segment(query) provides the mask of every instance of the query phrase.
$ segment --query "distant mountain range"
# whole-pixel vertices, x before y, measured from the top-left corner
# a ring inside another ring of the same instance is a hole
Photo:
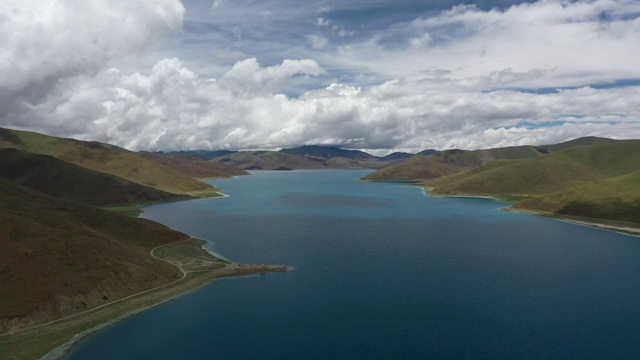
[[[382,157],[375,156],[362,151],[343,149],[331,146],[307,145],[298,147],[283,149],[279,151],[240,151],[220,150],[212,151],[200,150],[165,152],[159,152],[155,154],[189,156],[212,161],[246,170],[287,170],[310,169],[376,169],[384,167],[414,156],[413,154],[398,152]]]
[[[523,146],[470,151],[460,150],[451,150],[436,152],[429,155],[417,155],[402,162],[367,175],[363,180],[385,181],[396,180],[422,180],[421,185],[429,189],[432,194],[443,195],[492,196],[515,202],[513,208],[588,219],[640,224],[640,140],[616,140],[593,137],[586,137],[558,144],[542,146]]]

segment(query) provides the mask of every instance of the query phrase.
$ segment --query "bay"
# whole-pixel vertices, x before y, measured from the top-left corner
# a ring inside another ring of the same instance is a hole
[[[67,358],[74,359],[458,359],[640,359],[640,238],[579,226],[547,218],[502,211],[507,204],[486,199],[429,197],[417,188],[404,183],[375,183],[358,181],[367,171],[261,171],[245,177],[211,181],[222,188],[229,197],[162,204],[145,207],[143,216],[207,241],[209,249],[237,262],[290,265],[294,271],[220,280],[96,333],[82,342]]]

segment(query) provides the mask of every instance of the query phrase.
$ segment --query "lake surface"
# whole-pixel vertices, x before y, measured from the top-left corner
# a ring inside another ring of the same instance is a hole
[[[428,197],[418,188],[399,183],[373,183],[356,181],[367,171],[317,171],[265,172],[235,179],[212,181],[231,197],[146,206],[144,216],[208,241],[210,249],[238,262],[283,264],[295,267],[294,271],[221,280],[94,334],[79,345],[70,359],[616,359],[640,359],[640,238],[583,227],[541,217],[501,211],[507,204],[484,199]]]

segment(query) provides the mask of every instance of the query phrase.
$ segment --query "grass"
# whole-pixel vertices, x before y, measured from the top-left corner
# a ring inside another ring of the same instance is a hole
[[[426,182],[421,185],[429,188],[431,193],[437,195],[445,195],[490,196],[514,203],[513,208],[519,210],[527,210],[600,221],[617,221],[625,223],[640,224],[640,141],[623,141],[612,143],[601,143],[597,140],[595,145],[576,146],[534,159],[514,161],[498,161],[466,171]]]
[[[99,208],[109,211],[115,212],[119,214],[134,218],[136,218],[144,212],[137,206],[105,206]]]
[[[113,175],[141,185],[149,186],[167,192],[177,194],[185,194],[189,192],[205,191],[212,190],[212,186],[185,175],[169,167],[141,157],[130,151],[111,145],[94,142],[90,142],[52,137],[36,133],[5,129],[0,129],[0,137],[5,147],[14,147],[27,152],[44,155],[49,155],[79,166],[92,170]]]
[[[113,175],[88,169],[59,159],[52,156],[29,153],[15,149],[0,149],[0,176],[50,195],[87,204],[103,206],[112,205],[134,205],[138,204],[189,199],[189,196],[162,191],[149,186],[141,185]]]
[[[629,174],[604,179],[535,198],[525,199],[516,204],[514,208],[536,210],[574,216],[596,219],[614,220],[635,223],[640,223],[640,170]]]
[[[534,159],[509,162],[503,162],[475,169],[450,178],[437,179],[426,184],[434,188],[434,192],[440,194],[510,195],[543,195],[586,184],[590,182],[621,175],[640,169],[640,141],[599,145],[579,146]]]
[[[626,141],[592,137],[586,137],[554,145],[538,146],[521,146],[476,150],[469,151],[465,150],[450,150],[440,151],[430,155],[415,156],[397,164],[383,168],[363,178],[365,180],[383,181],[392,180],[431,180],[468,170],[502,160],[522,160],[539,158],[548,154],[579,146],[594,145],[620,144]]]

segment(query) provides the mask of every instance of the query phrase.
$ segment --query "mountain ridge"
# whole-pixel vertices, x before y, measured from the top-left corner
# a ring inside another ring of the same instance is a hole
[[[14,148],[0,149],[0,176],[20,185],[26,186],[42,192],[48,195],[96,206],[109,206],[136,205],[144,203],[183,200],[191,198],[190,196],[165,192],[151,187],[138,184],[113,175],[91,170],[59,159],[52,156],[27,153]]]
[[[171,168],[150,160],[145,159],[130,151],[108,144],[61,138],[30,132],[0,128],[0,147],[12,147],[27,152],[43,155],[53,156],[70,163],[96,171],[111,174],[142,185],[152,187],[167,192],[178,194],[186,194],[196,196],[219,196],[215,187],[182,174]]]

